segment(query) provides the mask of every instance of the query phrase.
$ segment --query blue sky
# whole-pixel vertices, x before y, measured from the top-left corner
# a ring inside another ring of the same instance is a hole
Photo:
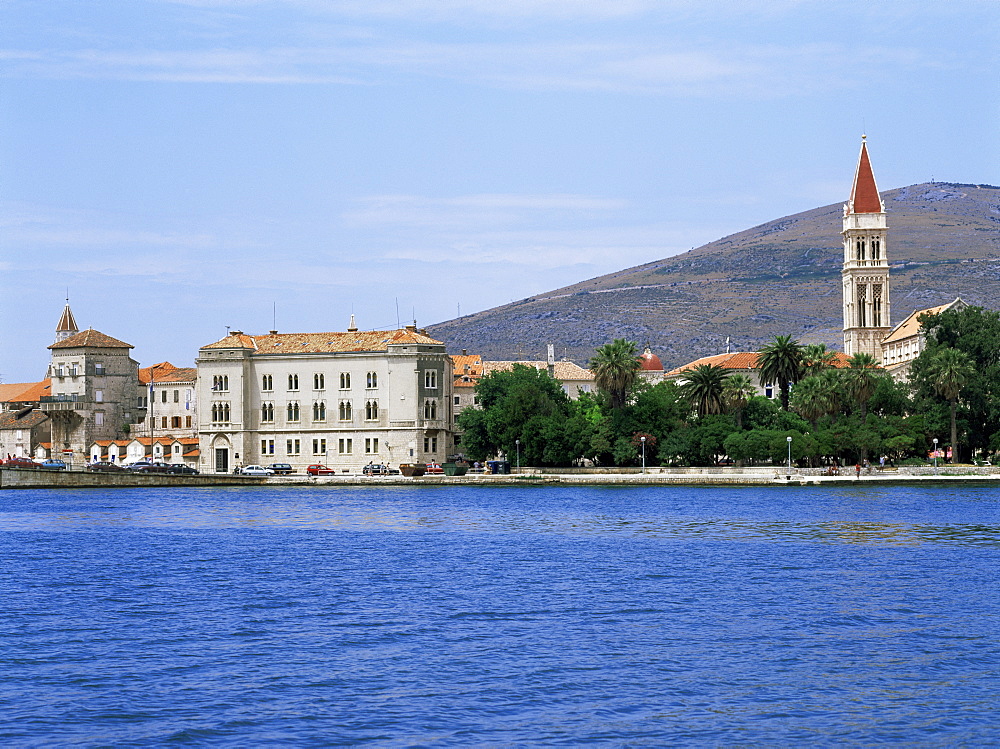
[[[771,219],[847,198],[862,131],[867,131],[875,174],[882,190],[932,179],[995,184],[1000,180],[1000,4],[993,0],[850,2],[731,2],[626,0],[0,0],[0,382],[40,379],[67,288],[78,321],[133,344],[139,361],[191,365],[199,347],[223,336],[227,326],[257,333],[276,327],[285,332],[343,330],[352,311],[363,329],[393,327],[414,317],[426,325],[667,256]]]

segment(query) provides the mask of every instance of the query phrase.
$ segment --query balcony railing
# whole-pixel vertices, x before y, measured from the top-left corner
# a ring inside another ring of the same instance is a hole
[[[58,403],[69,402],[74,403],[83,401],[82,395],[74,394],[61,394],[57,395],[41,396],[40,401],[42,403]]]

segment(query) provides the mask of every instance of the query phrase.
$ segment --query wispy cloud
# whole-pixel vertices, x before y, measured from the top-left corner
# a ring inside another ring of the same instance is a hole
[[[846,71],[869,68],[942,66],[946,63],[940,54],[931,59],[916,50],[876,46],[862,50],[831,44],[788,46],[714,45],[649,41],[434,42],[346,35],[328,45],[256,47],[249,46],[191,50],[107,49],[48,50],[0,49],[7,76],[150,81],[286,84],[378,84],[413,77],[454,80],[470,84],[519,89],[617,91],[639,93],[659,93],[699,97],[724,94],[739,97],[769,98],[858,85]]]

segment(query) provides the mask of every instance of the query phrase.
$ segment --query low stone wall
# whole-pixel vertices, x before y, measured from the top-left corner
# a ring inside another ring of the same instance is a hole
[[[82,471],[54,471],[0,467],[0,489],[39,488],[131,487],[156,486],[179,486],[259,485],[264,480],[260,477],[240,476],[224,474],[182,475],[135,473],[126,471],[113,473],[106,473]]]

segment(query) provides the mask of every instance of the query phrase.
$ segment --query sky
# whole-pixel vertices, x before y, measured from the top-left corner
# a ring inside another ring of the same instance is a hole
[[[847,199],[863,132],[881,190],[932,180],[1000,184],[1000,4],[994,0],[839,2],[662,0],[33,0],[0,0],[0,382],[27,382],[43,378],[56,325],[67,294],[78,323],[129,342],[142,366],[165,360],[191,367],[199,347],[223,338],[227,330],[305,332],[345,330],[353,313],[361,329],[385,329],[414,320],[422,327],[671,255],[775,218]]]

